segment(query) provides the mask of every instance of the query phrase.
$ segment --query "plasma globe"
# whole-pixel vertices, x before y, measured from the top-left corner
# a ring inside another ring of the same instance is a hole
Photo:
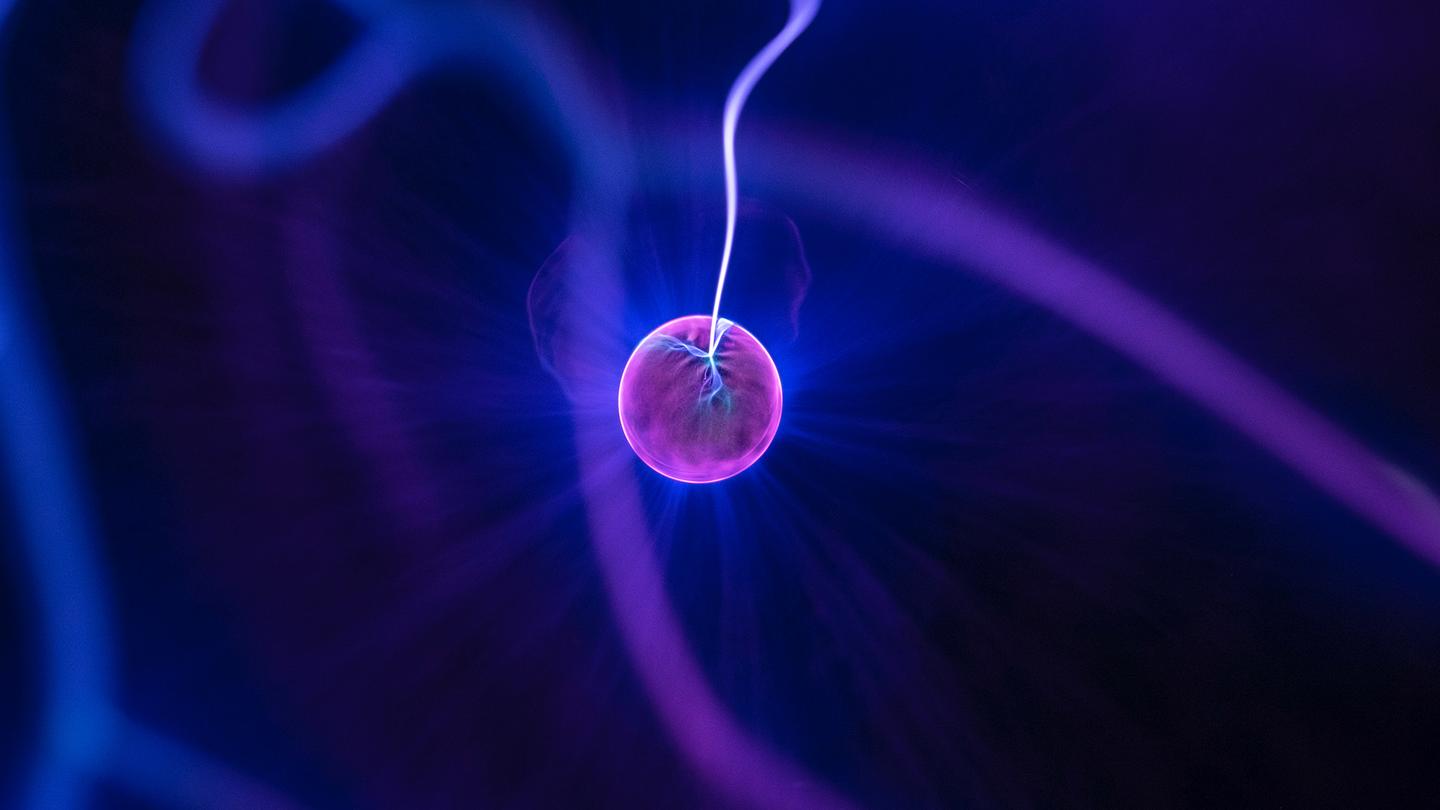
[[[632,449],[647,465],[663,475],[686,483],[708,483],[727,479],[745,470],[766,452],[777,431],[782,410],[782,392],[778,370],[766,349],[750,332],[724,318],[717,325],[716,351],[710,352],[711,316],[689,315],[665,323],[640,341],[626,365],[620,381],[619,404],[621,427]]]

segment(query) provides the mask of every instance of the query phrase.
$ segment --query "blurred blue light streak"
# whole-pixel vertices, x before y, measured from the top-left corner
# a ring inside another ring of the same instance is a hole
[[[27,274],[22,267],[20,239],[15,229],[9,162],[0,167],[0,437],[3,441],[6,477],[12,490],[20,545],[30,571],[42,649],[39,684],[43,691],[36,767],[22,801],[34,808],[79,806],[86,796],[86,778],[102,758],[114,731],[109,696],[114,681],[112,635],[105,611],[105,592],[95,552],[92,510],[75,458],[76,449],[65,425],[67,411],[53,373]],[[15,3],[0,5],[0,31],[8,22]]]
[[[6,480],[11,489],[18,527],[17,539],[28,568],[41,649],[38,682],[43,694],[33,769],[16,800],[17,806],[45,810],[89,807],[95,779],[105,777],[135,786],[152,797],[177,806],[294,807],[292,803],[182,745],[125,719],[113,700],[116,684],[114,630],[107,616],[109,597],[98,552],[99,535],[75,441],[67,427],[69,410],[45,340],[42,320],[22,258],[22,240],[14,226],[11,166],[0,156],[0,443]],[[5,34],[15,3],[0,3],[0,32]]]
[[[620,367],[603,360],[630,342],[614,316],[624,310],[615,242],[629,204],[634,170],[624,128],[603,106],[604,96],[556,25],[501,6],[459,8],[352,3],[348,7],[366,18],[369,33],[322,76],[279,103],[254,111],[239,111],[213,100],[196,84],[200,49],[225,3],[161,0],[145,7],[133,41],[130,80],[135,103],[169,146],[201,170],[233,177],[257,176],[291,167],[347,136],[377,112],[385,100],[424,70],[450,63],[501,74],[517,85],[539,119],[557,132],[574,165],[577,189],[572,207],[574,265],[582,271],[560,305],[584,327],[578,360],[554,372],[576,407],[575,422],[581,450],[581,485],[590,505],[590,523],[610,598],[632,662],[668,731],[702,778],[734,801],[749,806],[843,808],[849,803],[741,728],[710,687],[693,656],[666,594],[632,476],[604,455],[583,451],[594,443],[606,443],[618,432],[612,409],[588,409],[584,404],[613,397]]]
[[[580,178],[575,215],[587,278],[568,304],[579,314],[619,312],[622,296],[609,245],[626,204],[632,169],[623,134],[549,25],[528,14],[491,8],[401,6],[352,0],[346,4],[370,23],[360,41],[319,78],[287,99],[260,112],[236,109],[211,99],[198,85],[199,51],[224,3],[165,0],[148,5],[136,30],[131,63],[135,102],[170,146],[195,165],[221,174],[260,175],[298,165],[364,125],[413,77],[449,62],[502,72],[569,148]],[[1064,317],[1165,380],[1424,559],[1440,566],[1440,512],[1429,489],[1395,468],[1193,327],[1100,269],[918,172],[896,169],[877,157],[792,146],[790,150],[762,152],[757,176],[835,217],[860,222],[902,246],[917,247],[949,263],[975,271]],[[0,436],[42,630],[44,701],[38,761],[24,801],[35,808],[81,806],[92,779],[107,772],[175,802],[209,801],[184,775],[209,774],[203,784],[227,783],[259,805],[284,801],[179,746],[121,718],[113,705],[113,635],[105,614],[107,597],[96,554],[96,531],[65,420],[65,409],[21,261],[8,195],[0,194]],[[616,427],[578,406],[615,389],[602,369],[611,343],[624,343],[621,327],[591,318],[596,341],[570,370],[557,370],[577,407],[576,428],[594,542],[633,660],[676,741],[699,770],[743,802],[843,806],[844,801],[813,785],[803,802],[777,788],[807,782],[803,772],[746,737],[706,686],[669,608],[630,470],[609,460]],[[852,174],[842,184],[833,168],[838,162]],[[13,5],[0,3],[4,20]]]

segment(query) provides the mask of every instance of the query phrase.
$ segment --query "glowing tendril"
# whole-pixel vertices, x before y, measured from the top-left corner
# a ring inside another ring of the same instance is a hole
[[[722,136],[726,206],[726,220],[724,242],[711,320],[709,351],[712,356],[717,346],[716,330],[720,321],[719,310],[733,246],[737,214],[738,188],[734,144],[739,117],[750,94],[759,80],[776,60],[810,24],[819,9],[821,0],[791,0],[789,17],[785,26],[742,70],[728,93],[724,111]]]

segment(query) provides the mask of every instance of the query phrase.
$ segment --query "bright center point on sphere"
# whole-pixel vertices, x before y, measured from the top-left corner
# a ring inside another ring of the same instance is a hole
[[[723,318],[718,323],[715,353],[709,351],[711,316],[689,315],[665,323],[646,336],[633,351],[622,374],[619,395],[620,424],[630,445],[644,462],[662,475],[687,483],[709,483],[732,477],[749,467],[768,449],[778,428],[782,409],[782,393],[778,370],[762,344],[749,331]]]

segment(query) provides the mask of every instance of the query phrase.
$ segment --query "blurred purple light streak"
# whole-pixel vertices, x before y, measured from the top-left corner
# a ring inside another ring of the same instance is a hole
[[[574,236],[561,247],[569,272],[554,270],[554,259],[546,265],[553,272],[542,299],[555,310],[543,318],[561,324],[554,333],[535,332],[539,354],[571,400],[580,471],[579,482],[598,563],[605,579],[606,592],[633,665],[667,731],[701,777],[715,789],[743,807],[840,809],[851,805],[787,759],[746,733],[712,690],[694,656],[666,593],[633,466],[634,457],[615,419],[614,396],[620,373],[619,359],[629,354],[620,327],[623,310],[621,275],[610,257]],[[531,322],[535,325],[538,313],[532,309]]]
[[[1105,271],[1017,221],[996,214],[972,196],[943,181],[944,172],[897,166],[871,155],[789,133],[756,150],[758,167],[753,173],[775,191],[870,230],[873,234],[984,276],[1060,316],[1126,356],[1202,406],[1361,517],[1434,566],[1440,567],[1440,502],[1429,487],[1373,452],[1184,320]]]
[[[560,131],[578,172],[573,259],[580,272],[569,277],[585,288],[563,288],[553,303],[576,317],[579,356],[555,361],[553,372],[575,404],[582,493],[586,496],[594,543],[627,651],[667,730],[703,779],[733,800],[749,806],[840,808],[848,805],[824,787],[813,786],[802,770],[744,733],[704,679],[668,602],[633,479],[626,467],[584,449],[602,446],[619,435],[612,406],[620,365],[606,359],[623,350],[623,294],[612,241],[627,202],[632,170],[622,128],[604,114],[600,94],[556,31],[533,18],[492,9],[408,9],[356,8],[373,14],[374,32],[321,78],[272,107],[252,114],[213,102],[196,83],[197,58],[224,1],[204,3],[160,2],[145,8],[131,63],[137,102],[162,139],[199,167],[227,176],[256,176],[295,165],[351,134],[409,79],[444,58],[464,56],[471,66],[496,67],[521,86],[540,118]],[[598,424],[584,405],[598,395],[607,405]],[[376,48],[387,52],[372,65],[363,55]],[[404,41],[387,41],[396,31],[404,32]],[[477,41],[494,47],[476,51]]]
[[[221,3],[164,1],[147,8],[132,62],[138,102],[167,142],[200,167],[228,174],[259,174],[297,164],[358,129],[407,81],[444,60],[499,71],[519,86],[542,120],[558,130],[579,174],[574,211],[576,239],[568,245],[574,270],[549,297],[567,325],[552,335],[553,345],[537,347],[572,402],[582,490],[599,566],[629,655],[666,729],[700,776],[732,801],[761,807],[844,807],[847,802],[741,728],[707,683],[668,600],[629,455],[610,406],[628,345],[621,320],[624,292],[613,243],[628,204],[633,155],[590,80],[551,27],[506,9],[462,7],[396,9],[351,3],[372,18],[370,33],[321,78],[273,108],[255,112],[227,108],[209,99],[194,80],[200,49]],[[1431,564],[1440,566],[1440,507],[1428,489],[1382,459],[1193,327],[1116,278],[1015,221],[1001,217],[943,180],[947,173],[891,165],[883,158],[786,133],[755,145],[757,183],[824,214],[858,225],[897,245],[976,272],[1061,316],[1163,379]],[[682,136],[671,144],[673,155],[688,151],[694,139]],[[646,168],[665,176],[669,163],[661,159]]]

